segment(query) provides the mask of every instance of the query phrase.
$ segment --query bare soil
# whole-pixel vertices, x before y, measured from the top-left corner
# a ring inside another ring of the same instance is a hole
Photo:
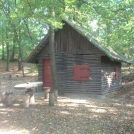
[[[129,88],[129,84],[121,90],[117,92],[112,96],[109,96],[103,99],[91,98],[82,99],[66,97],[58,97],[58,101],[53,108],[48,105],[48,100],[44,100],[43,92],[35,94],[36,103],[28,108],[24,108],[21,98],[14,102],[12,106],[8,107],[3,106],[1,102],[0,107],[0,134],[133,134],[134,132],[134,89],[133,84]],[[28,81],[32,81],[36,80],[37,76],[31,77],[30,76],[22,78],[21,76],[17,77],[13,74],[12,80],[5,76],[4,81],[10,81],[10,84],[6,84],[5,89],[10,89],[17,83],[23,83]],[[21,96],[22,98],[25,96]],[[3,80],[2,77],[1,81]]]

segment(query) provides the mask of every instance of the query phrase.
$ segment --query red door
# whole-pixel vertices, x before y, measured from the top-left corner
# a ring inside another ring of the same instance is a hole
[[[43,80],[44,87],[52,87],[52,81],[51,72],[51,68],[50,59],[45,59],[44,62],[44,69],[43,67],[44,71],[43,77],[44,75]]]

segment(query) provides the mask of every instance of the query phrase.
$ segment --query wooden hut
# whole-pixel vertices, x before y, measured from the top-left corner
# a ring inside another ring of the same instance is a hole
[[[58,88],[58,92],[62,94],[67,93],[71,93],[94,94],[105,94],[109,92],[113,91],[117,89],[121,86],[121,62],[128,62],[118,54],[111,49],[106,48],[102,45],[99,45],[89,34],[89,33],[84,31],[81,27],[74,24],[68,21],[65,21],[65,24],[62,29],[55,31],[55,40],[56,62],[57,74]],[[42,80],[44,84],[44,87],[51,87],[52,83],[51,76],[51,69],[49,51],[49,44],[48,35],[45,36],[45,37],[35,49],[33,50],[28,58],[28,62],[34,63],[38,63],[39,71],[39,80]]]

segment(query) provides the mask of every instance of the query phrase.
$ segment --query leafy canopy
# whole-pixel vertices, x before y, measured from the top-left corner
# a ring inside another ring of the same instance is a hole
[[[133,0],[96,0],[98,1],[90,0],[0,0],[0,41],[1,39],[0,46],[0,53],[2,56],[2,50],[6,47],[6,43],[9,42],[10,52],[10,56],[14,51],[17,58],[19,54],[19,47],[18,43],[23,47],[21,47],[23,54],[24,59],[38,43],[42,37],[46,34],[48,29],[48,24],[56,28],[62,28],[63,24],[61,19],[65,18],[83,27],[86,32],[90,32],[92,36],[100,42],[108,47],[112,47],[113,49],[126,56],[132,58],[134,57],[133,41],[134,29],[134,4]],[[16,48],[13,50],[14,43]],[[6,48],[5,50],[6,53]]]

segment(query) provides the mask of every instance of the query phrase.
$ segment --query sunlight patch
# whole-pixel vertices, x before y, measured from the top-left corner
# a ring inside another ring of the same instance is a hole
[[[74,99],[66,98],[62,98],[64,99],[60,99],[59,102],[64,102],[69,103],[67,102],[71,103],[75,103],[86,104],[88,103],[87,100],[83,99]]]
[[[126,104],[127,107],[134,107],[134,105],[130,104]]]
[[[92,112],[101,113],[105,113],[108,112],[104,109],[91,109]]]
[[[8,123],[8,120],[4,120],[4,121],[1,122],[3,123]]]
[[[29,131],[25,130],[0,130],[0,134],[30,134]]]
[[[117,109],[113,108],[109,108],[108,111],[109,112],[113,114],[117,114]]]
[[[1,107],[0,112],[14,112],[14,109],[6,108],[2,108]]]
[[[3,107],[4,106],[3,103],[0,103],[0,107]]]
[[[14,104],[12,105],[14,106],[20,106],[20,104],[16,103]]]
[[[63,114],[68,115],[71,114],[67,111],[61,111],[60,113]]]

